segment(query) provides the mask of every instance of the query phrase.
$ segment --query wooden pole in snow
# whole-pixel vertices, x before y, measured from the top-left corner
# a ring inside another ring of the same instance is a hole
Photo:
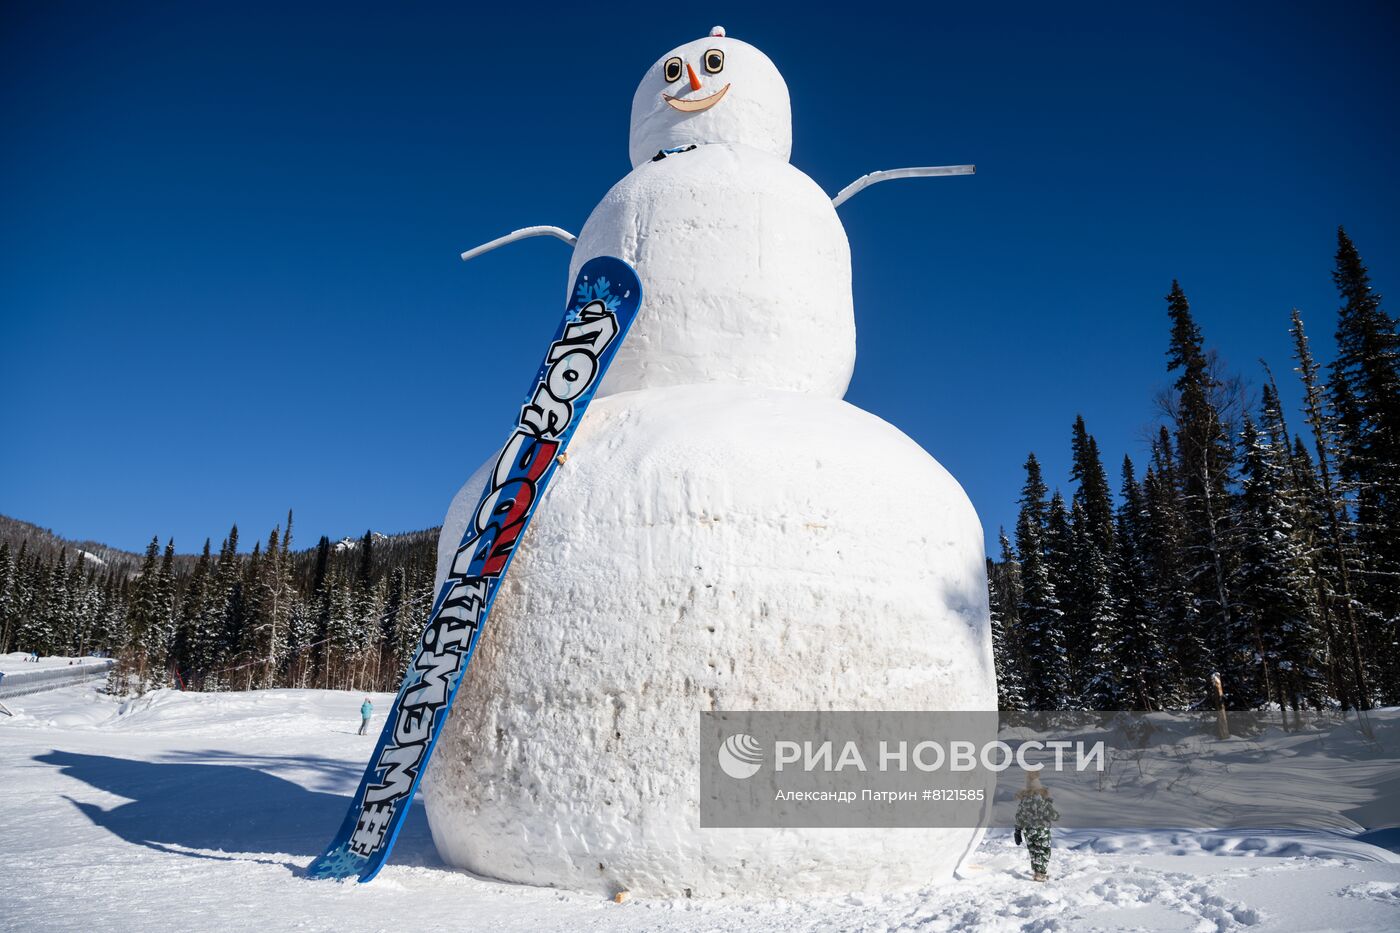
[[[1223,694],[1223,687],[1221,678],[1218,672],[1211,674],[1211,684],[1215,694],[1217,710],[1217,730],[1218,738],[1223,740],[1228,738],[1230,734],[1227,714]]]

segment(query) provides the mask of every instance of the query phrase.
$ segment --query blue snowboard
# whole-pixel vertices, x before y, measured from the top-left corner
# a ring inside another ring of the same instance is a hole
[[[432,609],[418,647],[343,824],[326,851],[306,871],[311,878],[371,880],[383,867],[407,816],[414,795],[512,557],[566,447],[639,309],[642,293],[635,271],[626,263],[613,257],[596,257],[581,268],[569,307],[525,398],[515,428],[501,452]]]

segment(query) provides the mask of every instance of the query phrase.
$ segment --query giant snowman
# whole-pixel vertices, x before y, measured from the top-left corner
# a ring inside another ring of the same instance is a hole
[[[576,242],[568,281],[589,258],[609,254],[633,263],[645,288],[641,313],[576,435],[516,557],[423,782],[426,808],[436,845],[447,862],[496,879],[609,893],[624,889],[643,895],[794,894],[905,888],[947,878],[978,841],[973,829],[699,829],[699,712],[705,710],[995,710],[982,530],[966,494],[945,469],[897,428],[843,401],[855,358],[849,246],[831,198],[790,162],[790,98],[783,78],[763,52],[716,30],[666,54],[646,72],[632,102],[629,173],[596,206]],[[445,519],[439,551],[439,587],[494,459],[465,482]],[[490,245],[540,231],[575,239],[557,228],[530,228]]]

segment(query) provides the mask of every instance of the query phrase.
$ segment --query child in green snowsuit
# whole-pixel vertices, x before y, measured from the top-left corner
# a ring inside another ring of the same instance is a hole
[[[1016,828],[1024,837],[1030,856],[1034,881],[1046,881],[1051,845],[1050,824],[1060,819],[1047,790],[1040,783],[1037,771],[1028,772],[1026,788],[1017,794],[1019,802],[1015,818]]]

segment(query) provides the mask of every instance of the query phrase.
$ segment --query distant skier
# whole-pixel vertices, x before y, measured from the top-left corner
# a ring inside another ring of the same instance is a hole
[[[1016,795],[1019,802],[1015,818],[1017,842],[1023,835],[1030,857],[1034,881],[1046,881],[1051,848],[1050,824],[1060,819],[1060,815],[1055,809],[1048,790],[1040,783],[1038,772],[1031,771],[1027,773],[1026,787]]]
[[[358,734],[363,735],[365,734],[373,712],[373,705],[369,697],[366,697],[360,709],[362,720]]]

